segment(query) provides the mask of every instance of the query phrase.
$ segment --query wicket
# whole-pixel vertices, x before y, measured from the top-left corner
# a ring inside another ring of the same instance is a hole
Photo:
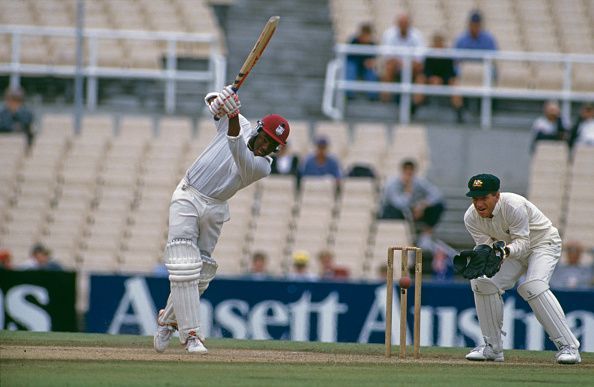
[[[420,356],[420,318],[421,296],[422,268],[422,249],[417,247],[407,246],[396,246],[388,248],[386,289],[385,352],[386,357],[391,357],[392,322],[393,282],[394,251],[401,251],[401,260],[400,271],[401,277],[408,274],[408,252],[415,251],[414,307],[413,355],[417,360]],[[400,358],[406,358],[406,338],[407,316],[407,289],[400,288]]]

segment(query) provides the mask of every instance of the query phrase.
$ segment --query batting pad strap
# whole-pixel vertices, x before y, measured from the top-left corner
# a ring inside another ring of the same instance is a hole
[[[471,280],[472,291],[476,294],[485,295],[497,294],[501,294],[503,293],[491,279],[482,277]]]
[[[199,279],[202,266],[202,262],[198,262],[191,264],[167,264],[165,265],[169,272],[169,280],[177,282],[182,281],[191,281]]]
[[[550,289],[547,283],[538,279],[534,280],[529,280],[518,286],[517,290],[520,295],[524,300],[529,301],[534,298]]]

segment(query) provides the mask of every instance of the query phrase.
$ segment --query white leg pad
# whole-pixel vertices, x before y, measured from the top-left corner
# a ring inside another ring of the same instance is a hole
[[[215,259],[211,257],[206,255],[201,255],[202,263],[202,267],[199,279],[199,292],[201,296],[204,293],[208,287],[210,283],[215,277],[218,266]]]
[[[547,283],[541,280],[531,280],[525,282],[518,287],[518,292],[528,303],[532,309],[536,317],[559,350],[563,346],[571,346],[577,349],[581,345],[569,328],[563,311],[558,301],[552,292],[551,292]]]
[[[177,319],[180,341],[184,344],[189,336],[199,336],[200,320],[199,312],[200,306],[200,295],[198,286],[202,263],[199,250],[192,241],[183,239],[175,239],[167,245],[165,250],[166,266],[170,274],[169,276],[171,292],[170,294],[173,306],[173,310]]]
[[[501,291],[491,279],[482,277],[470,281],[474,295],[476,309],[480,328],[486,343],[491,345],[495,352],[501,352],[503,349],[502,332],[503,322],[503,302],[501,298]]]

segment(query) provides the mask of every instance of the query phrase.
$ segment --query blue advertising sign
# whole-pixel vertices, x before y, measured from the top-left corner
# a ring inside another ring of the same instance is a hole
[[[215,279],[201,300],[201,329],[206,337],[230,337],[244,339],[281,339],[302,341],[381,343],[384,339],[386,286],[381,283],[258,281],[234,279]],[[155,318],[158,310],[165,306],[170,286],[166,278],[112,276],[92,276],[89,311],[86,318],[88,332],[127,333],[152,335],[156,326]],[[474,346],[482,341],[474,304],[473,294],[468,284],[427,283],[423,285],[421,315],[421,346]],[[504,347],[509,348],[538,350],[554,348],[525,301],[512,290],[504,296]],[[594,291],[555,292],[564,309],[570,326],[582,344],[582,351],[594,351]],[[399,292],[395,289],[393,295],[393,344],[398,344],[400,319]],[[414,288],[408,291],[409,301],[407,342],[412,340]]]

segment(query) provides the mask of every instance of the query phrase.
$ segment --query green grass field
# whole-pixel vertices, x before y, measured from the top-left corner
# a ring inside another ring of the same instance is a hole
[[[130,336],[116,336],[74,333],[40,333],[0,331],[0,386],[84,386],[104,385],[139,386],[168,385],[233,386],[383,386],[391,385],[486,386],[594,385],[594,353],[583,354],[583,364],[572,366],[555,365],[553,352],[505,351],[506,363],[481,363],[464,361],[463,357],[467,350],[463,348],[422,348],[422,360],[398,359],[398,348],[394,348],[394,357],[385,359],[383,345],[308,343],[280,341],[256,341],[221,339],[208,341],[209,354],[200,356],[188,354],[175,342],[165,354],[157,354],[152,350],[152,337]]]

